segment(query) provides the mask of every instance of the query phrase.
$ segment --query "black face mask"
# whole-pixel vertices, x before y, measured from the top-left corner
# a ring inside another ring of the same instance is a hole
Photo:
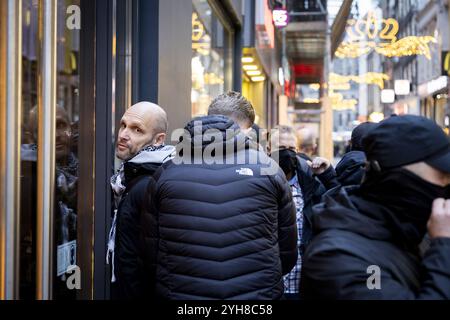
[[[286,176],[288,176],[294,173],[296,169],[297,165],[297,159],[295,151],[288,149],[282,149],[278,151],[273,153],[275,159],[277,155],[278,157],[278,162],[281,169],[282,169]]]
[[[391,221],[388,221],[400,229],[400,235],[407,244],[413,246],[418,245],[426,232],[427,222],[431,213],[433,201],[437,198],[450,198],[450,186],[442,187],[428,182],[411,172],[405,169],[395,169],[383,173],[368,177],[361,187],[361,191],[364,197],[377,203],[386,208],[387,215]]]

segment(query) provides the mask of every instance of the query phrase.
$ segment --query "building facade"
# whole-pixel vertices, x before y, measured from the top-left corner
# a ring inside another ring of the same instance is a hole
[[[133,103],[145,100],[157,103],[166,110],[169,120],[169,136],[166,143],[172,143],[170,133],[174,128],[182,128],[192,116],[204,114],[211,99],[227,90],[242,90],[242,72],[243,0],[191,0],[5,0],[0,2],[0,291],[0,298],[47,299],[105,299],[109,297],[110,269],[105,263],[106,243],[111,222],[111,196],[109,179],[119,164],[114,156],[115,139],[122,114]],[[68,279],[77,272],[81,278],[80,289],[67,287]]]
[[[449,81],[448,74],[445,70],[445,59],[449,51],[450,31],[448,11],[448,0],[408,0],[403,1],[391,0],[381,2],[384,16],[388,18],[392,17],[398,21],[399,25],[398,39],[410,36],[429,36],[435,38],[433,42],[429,43],[429,54],[415,55],[403,57],[385,58],[383,63],[385,72],[392,78],[388,83],[388,88],[394,89],[395,80],[407,80],[411,83],[410,93],[406,95],[397,95],[394,103],[386,105],[384,111],[387,115],[391,113],[400,114],[412,114],[423,115],[434,120],[444,129],[448,132],[448,120],[449,108],[448,91]]]
[[[449,1],[437,0],[432,1],[419,1],[417,9],[417,27],[420,34],[426,35],[431,34],[435,37],[437,42],[434,49],[431,54],[431,60],[424,57],[419,57],[418,68],[418,86],[417,90],[420,101],[420,113],[434,120],[448,132],[449,126],[450,105],[449,94],[449,74],[445,67],[450,49],[450,29],[448,13]]]

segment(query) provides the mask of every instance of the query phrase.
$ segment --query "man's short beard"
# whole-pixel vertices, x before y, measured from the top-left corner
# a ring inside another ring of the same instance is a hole
[[[116,150],[116,157],[117,157],[121,160],[125,162],[130,160],[134,157],[142,150],[150,146],[154,145],[155,141],[154,140],[154,136],[152,136],[150,140],[151,142],[146,144],[140,148],[135,152],[134,153],[129,155],[126,159],[122,159],[118,157],[118,154]]]

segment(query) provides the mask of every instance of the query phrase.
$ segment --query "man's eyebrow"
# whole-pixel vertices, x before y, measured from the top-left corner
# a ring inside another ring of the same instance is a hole
[[[127,123],[127,126],[132,127],[136,127],[142,130],[145,130],[145,127],[141,122],[137,121],[131,121]]]

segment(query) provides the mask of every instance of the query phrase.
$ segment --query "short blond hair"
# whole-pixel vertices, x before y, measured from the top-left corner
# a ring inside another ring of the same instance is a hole
[[[239,123],[245,124],[247,128],[251,127],[254,123],[255,119],[255,111],[252,105],[241,93],[233,91],[227,91],[229,92],[220,95],[215,98],[211,103],[208,109],[208,115],[223,115],[232,118]]]

